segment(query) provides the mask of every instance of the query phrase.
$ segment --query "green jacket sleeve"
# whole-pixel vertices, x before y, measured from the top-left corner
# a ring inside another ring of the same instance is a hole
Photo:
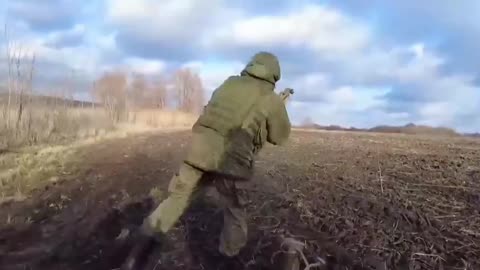
[[[289,137],[291,130],[291,125],[287,111],[285,105],[281,99],[278,95],[274,94],[271,99],[270,106],[269,114],[267,118],[267,141],[272,144],[277,145],[282,145],[286,142]]]

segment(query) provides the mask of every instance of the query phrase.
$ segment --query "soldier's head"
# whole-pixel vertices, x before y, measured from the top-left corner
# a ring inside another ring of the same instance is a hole
[[[281,76],[281,72],[280,65],[278,59],[274,54],[267,52],[262,51],[255,54],[251,59],[242,72],[242,76],[247,74],[251,76],[259,78],[267,81],[273,84],[280,80]]]

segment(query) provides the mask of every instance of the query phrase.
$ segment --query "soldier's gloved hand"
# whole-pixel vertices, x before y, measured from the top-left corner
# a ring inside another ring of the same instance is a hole
[[[284,88],[286,89],[283,91],[288,92],[291,94],[294,94],[294,89],[290,88]]]

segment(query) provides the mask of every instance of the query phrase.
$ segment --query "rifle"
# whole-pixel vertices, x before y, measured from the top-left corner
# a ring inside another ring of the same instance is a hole
[[[289,97],[294,94],[294,90],[291,88],[286,88],[281,92],[279,94],[280,96],[284,102],[285,103],[286,103]]]

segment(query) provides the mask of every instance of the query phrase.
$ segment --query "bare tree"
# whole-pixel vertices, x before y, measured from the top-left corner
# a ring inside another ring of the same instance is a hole
[[[200,77],[189,69],[180,69],[175,73],[174,78],[174,88],[178,104],[178,109],[186,112],[193,113],[198,113],[203,106],[204,100],[204,89]]]
[[[161,78],[159,78],[152,82],[149,88],[149,92],[148,96],[150,101],[150,106],[157,109],[163,109],[166,107],[167,103],[167,90],[166,83],[164,79],[160,77]]]
[[[63,84],[61,96],[58,98],[62,100],[63,106],[65,110],[71,106],[73,105],[74,96],[75,90],[76,92],[75,85],[75,71],[74,69],[70,69],[69,75],[68,73],[63,80]]]
[[[98,101],[96,97],[96,88],[97,90],[96,86],[96,84],[97,86],[96,81],[93,81],[90,89],[89,92],[92,102],[92,109],[95,109],[95,103]]]
[[[11,42],[9,38],[8,27],[6,23],[4,28],[5,42],[6,51],[7,71],[8,73],[7,78],[7,84],[8,92],[7,105],[5,109],[5,113],[4,113],[6,129],[9,129],[11,104],[13,88],[12,69],[12,62],[13,56],[11,50]]]
[[[26,70],[22,70],[22,59],[26,58],[26,54],[24,55],[20,54],[16,61],[16,67],[17,77],[15,78],[17,82],[18,89],[16,89],[18,98],[17,105],[17,122],[16,124],[17,132],[20,128],[20,126],[25,109],[26,106],[30,103],[31,97],[33,93],[33,78],[35,62],[35,54],[32,54],[30,61],[25,67]],[[30,130],[28,128],[27,136]],[[28,74],[24,74],[25,71]]]
[[[141,108],[145,106],[147,101],[146,102],[147,86],[148,88],[146,79],[144,75],[139,73],[134,73],[133,76],[133,80],[129,88],[128,97],[129,109],[137,109]]]
[[[7,69],[7,84],[8,92],[7,103],[4,114],[6,129],[11,129],[11,113],[16,109],[16,121],[15,128],[18,133],[22,119],[23,118],[26,105],[30,100],[30,96],[32,95],[33,87],[33,79],[35,62],[36,58],[34,53],[29,53],[23,50],[19,44],[10,39],[8,27],[6,23],[4,29]],[[16,108],[12,107],[15,103]]]
[[[28,116],[27,129],[27,135],[29,138],[31,133],[32,127],[32,121],[33,117],[32,108],[33,86],[33,78],[35,70],[35,66],[36,56],[33,52],[32,56],[29,69],[28,77],[27,94],[27,103],[28,113],[27,118]]]
[[[112,121],[116,122],[120,121],[121,116],[125,112],[126,108],[127,92],[127,82],[126,75],[121,72],[110,72],[102,75],[95,83],[94,94],[95,100],[101,102],[109,115]]]

